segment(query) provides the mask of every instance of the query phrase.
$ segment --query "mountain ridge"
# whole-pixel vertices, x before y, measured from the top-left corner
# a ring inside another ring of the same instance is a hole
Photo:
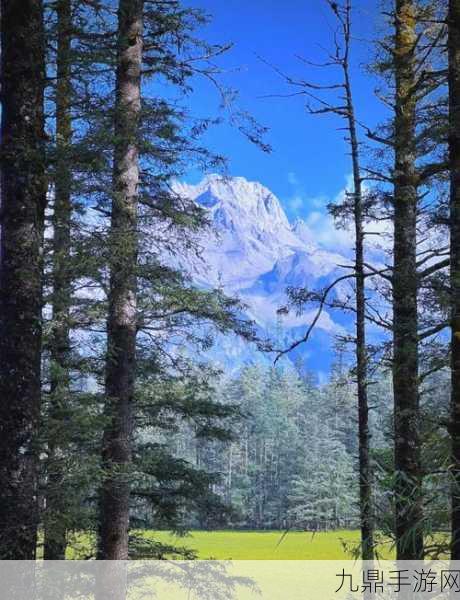
[[[247,307],[247,315],[256,322],[262,333],[272,337],[276,330],[281,344],[285,345],[300,335],[311,322],[316,312],[316,307],[309,307],[300,315],[293,311],[280,314],[279,308],[287,303],[286,287],[323,288],[344,271],[340,266],[351,262],[344,255],[322,247],[306,221],[300,219],[290,222],[278,198],[262,183],[249,181],[243,177],[224,177],[216,175],[207,175],[199,184],[174,183],[175,192],[191,199],[208,211],[212,231],[200,235],[199,242],[202,249],[202,261],[189,261],[187,268],[196,284],[208,287],[220,285],[227,293],[238,296]],[[312,342],[315,347],[316,363],[321,366],[330,363],[331,336],[345,332],[343,324],[334,320],[334,316],[324,311],[316,326],[317,333]]]

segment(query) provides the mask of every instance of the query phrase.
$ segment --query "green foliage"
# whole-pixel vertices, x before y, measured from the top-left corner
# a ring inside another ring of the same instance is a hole
[[[264,529],[339,527],[343,523],[357,523],[357,482],[354,437],[356,424],[353,420],[353,387],[335,383],[319,388],[312,386],[307,379],[302,380],[294,369],[266,368],[256,365],[245,368],[236,379],[222,382],[217,395],[225,405],[237,405],[244,418],[238,425],[238,434],[232,442],[225,444],[215,442],[199,447],[200,460],[211,471],[221,472],[222,480],[215,489],[235,509],[230,521],[237,527]]]

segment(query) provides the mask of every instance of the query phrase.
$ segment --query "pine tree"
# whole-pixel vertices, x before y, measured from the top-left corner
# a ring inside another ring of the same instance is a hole
[[[44,524],[44,560],[61,560],[65,558],[66,538],[66,513],[67,495],[62,487],[66,477],[64,455],[65,451],[62,447],[64,415],[68,413],[70,398],[70,324],[71,292],[71,227],[72,205],[71,193],[72,187],[71,159],[69,151],[72,140],[72,127],[71,106],[72,96],[71,73],[72,13],[71,0],[58,0],[56,7],[57,30],[56,87],[56,154],[53,217],[52,330],[49,341],[50,351],[50,387],[48,416],[47,463],[46,467],[48,480],[46,488]]]
[[[129,503],[130,491],[130,468],[132,459],[133,409],[136,363],[137,306],[136,273],[138,249],[137,225],[139,175],[139,135],[138,131],[141,107],[141,78],[143,43],[143,16],[144,4],[142,0],[120,0],[118,12],[117,68],[114,135],[115,139],[112,206],[111,211],[110,250],[111,254],[106,376],[106,409],[109,422],[104,434],[102,454],[103,466],[108,471],[102,486],[98,557],[104,560],[126,560],[128,556]]]
[[[396,85],[394,134],[395,152],[394,179],[394,246],[393,297],[393,378],[394,400],[395,456],[395,511],[397,554],[399,560],[420,559],[423,555],[423,543],[419,422],[418,357],[418,319],[417,296],[418,289],[416,248],[417,240],[417,213],[418,195],[415,159],[416,96],[414,92],[416,79],[415,58],[417,40],[416,23],[416,6],[412,0],[395,0],[395,28],[394,68]]]
[[[450,126],[449,137],[450,159],[450,220],[451,242],[451,268],[450,272],[451,288],[451,363],[452,377],[451,410],[452,462],[453,481],[452,490],[452,543],[451,556],[453,560],[460,560],[460,380],[460,2],[456,0],[449,0],[448,24],[449,78],[449,116]]]
[[[212,331],[234,331],[247,338],[253,338],[251,326],[237,315],[241,305],[218,290],[198,290],[182,269],[182,253],[196,252],[196,232],[206,224],[205,212],[189,199],[177,195],[170,183],[192,159],[201,165],[218,164],[222,161],[196,142],[211,123],[206,119],[196,122],[176,103],[151,94],[144,84],[152,77],[160,79],[176,91],[190,92],[189,81],[193,75],[215,70],[210,60],[224,51],[225,47],[208,45],[194,38],[194,29],[205,21],[201,12],[181,7],[179,3],[120,3],[114,122],[99,120],[95,129],[99,131],[102,143],[107,143],[106,131],[113,130],[114,162],[112,201],[110,206],[96,195],[96,210],[111,217],[109,254],[102,244],[100,254],[102,261],[100,273],[103,279],[107,260],[110,273],[108,302],[109,306],[105,395],[109,423],[104,433],[103,450],[103,467],[107,472],[101,495],[100,514],[101,519],[99,556],[127,556],[132,454],[137,402],[136,381],[140,375],[135,356],[150,355],[150,369],[157,370],[166,377],[175,372],[181,373],[181,361],[169,347],[180,339],[181,344],[206,348],[212,341]],[[111,107],[111,95],[104,99]],[[113,547],[108,551],[108,538]]]
[[[391,121],[377,134],[369,130],[367,137],[381,145],[376,155],[380,161],[366,169],[368,176],[379,183],[380,188],[375,193],[380,220],[390,218],[394,228],[392,256],[393,266],[378,275],[383,276],[382,297],[393,308],[393,321],[390,315],[382,322],[393,334],[392,357],[394,408],[394,484],[395,534],[398,559],[422,558],[424,526],[422,487],[423,472],[421,460],[420,383],[443,366],[435,336],[447,327],[443,302],[444,272],[449,263],[445,247],[435,236],[442,228],[442,198],[437,197],[433,183],[441,181],[446,169],[444,157],[446,124],[443,85],[445,81],[444,59],[442,53],[444,32],[437,4],[412,1],[396,1],[391,14],[391,34],[378,46],[384,54],[378,61],[378,73],[387,75],[384,82],[392,92],[383,95],[383,100],[392,109]]]
[[[0,526],[0,559],[31,559],[35,558],[38,519],[37,508],[38,447],[37,434],[40,413],[41,387],[40,373],[41,367],[42,255],[45,204],[46,200],[44,112],[44,57],[43,8],[41,0],[27,0],[19,3],[12,0],[3,0],[1,4],[2,120],[2,181],[0,279],[0,437],[0,512],[2,516]]]
[[[346,118],[352,165],[353,181],[353,191],[350,195],[355,235],[355,272],[356,282],[355,286],[356,302],[356,377],[357,383],[360,486],[362,560],[372,560],[374,552],[374,526],[372,492],[372,469],[370,457],[369,407],[368,400],[368,361],[366,339],[366,302],[364,254],[365,231],[364,212],[365,195],[363,191],[363,178],[361,170],[360,152],[352,84],[350,73],[350,59],[352,32],[352,23],[351,19],[352,7],[351,1],[347,0],[343,6],[336,3],[330,3],[342,29],[344,46],[342,55],[338,61],[342,69],[345,107],[337,113]]]

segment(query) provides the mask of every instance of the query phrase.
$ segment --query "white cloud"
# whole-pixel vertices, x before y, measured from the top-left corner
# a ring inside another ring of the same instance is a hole
[[[329,201],[327,197],[325,196],[318,196],[320,197],[310,198],[308,201],[310,205],[311,206],[318,209],[326,209],[326,207]]]
[[[355,239],[354,228],[351,222],[344,226],[338,224],[327,211],[327,205],[331,203],[338,204],[344,201],[346,193],[354,190],[352,174],[344,176],[344,187],[332,198],[323,195],[312,197],[305,193],[303,185],[294,173],[288,173],[288,179],[295,189],[295,194],[285,201],[294,214],[302,216],[312,238],[325,249],[344,253],[351,252],[354,247]],[[365,228],[366,232],[373,233],[366,238],[366,247],[373,253],[387,249],[391,243],[391,225],[385,221],[369,223]]]
[[[306,217],[305,221],[312,234],[313,238],[324,248],[328,250],[343,251],[351,250],[354,245],[354,232],[349,228],[338,228],[332,217],[328,213],[324,213],[320,211],[313,211]]]
[[[288,199],[289,208],[290,208],[293,213],[299,214],[304,204],[305,200],[301,195],[295,194],[297,195],[295,195]]]
[[[287,175],[287,181],[293,189],[293,194],[285,199],[284,203],[294,215],[299,216],[304,215],[311,205],[311,199],[306,194],[303,186],[299,178],[295,172],[289,172]]]

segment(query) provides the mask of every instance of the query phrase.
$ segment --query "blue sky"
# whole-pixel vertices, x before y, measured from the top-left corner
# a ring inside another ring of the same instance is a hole
[[[334,20],[323,0],[290,0],[283,3],[278,0],[190,0],[191,5],[201,7],[214,17],[202,33],[207,41],[219,43],[229,41],[234,42],[234,48],[218,62],[225,71],[223,83],[240,91],[239,105],[270,129],[267,138],[273,149],[271,155],[266,155],[246,141],[241,134],[227,126],[216,127],[208,134],[207,143],[228,157],[230,174],[262,182],[279,197],[291,219],[319,210],[344,187],[346,176],[351,171],[343,132],[336,130],[342,125],[336,117],[316,117],[306,114],[303,98],[262,98],[267,95],[287,93],[289,89],[280,77],[259,59],[258,55],[284,72],[314,81],[331,81],[335,74],[307,66],[297,59],[296,54],[318,63],[325,58],[324,48],[331,48]],[[358,115],[361,120],[372,125],[383,117],[383,108],[376,99],[373,92],[377,82],[365,71],[374,56],[371,41],[382,27],[378,0],[355,0],[354,25],[355,42],[352,57],[355,100]],[[191,100],[193,111],[201,115],[215,113],[219,95],[207,84],[199,83]],[[196,181],[198,174],[191,174],[190,179]]]

